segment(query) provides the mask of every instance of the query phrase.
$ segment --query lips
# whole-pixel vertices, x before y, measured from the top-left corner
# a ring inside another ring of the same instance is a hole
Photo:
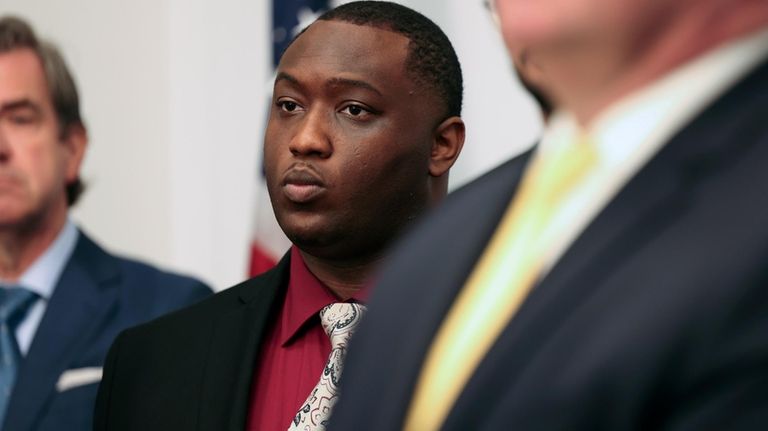
[[[308,203],[316,199],[325,192],[326,188],[320,176],[310,169],[305,167],[294,167],[288,171],[284,177],[282,184],[283,191],[288,200],[294,203],[301,204]]]

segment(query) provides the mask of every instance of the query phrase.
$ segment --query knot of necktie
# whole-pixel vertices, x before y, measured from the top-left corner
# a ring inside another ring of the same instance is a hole
[[[331,342],[332,349],[345,346],[350,337],[357,327],[360,321],[365,308],[363,305],[356,303],[333,303],[323,308],[319,314],[322,325]]]
[[[0,323],[5,324],[12,324],[21,319],[25,315],[28,308],[37,297],[35,293],[29,290],[19,287],[0,288]]]

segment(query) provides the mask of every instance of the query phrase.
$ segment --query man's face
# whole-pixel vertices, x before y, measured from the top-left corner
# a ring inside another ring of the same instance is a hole
[[[360,259],[379,252],[404,224],[421,212],[428,200],[429,182],[429,162],[434,132],[444,106],[432,92],[414,84],[407,74],[404,64],[408,50],[408,38],[393,32],[336,21],[317,21],[292,44],[281,59],[274,88],[273,102],[265,139],[265,163],[268,187],[276,217],[288,237],[305,251],[319,257],[339,259]]]
[[[637,64],[657,44],[664,34],[661,30],[668,27],[684,16],[692,0],[494,0],[504,40],[513,58],[519,62],[523,57],[537,66],[539,73],[536,81],[544,86],[560,102],[573,105],[578,101],[586,100],[600,93],[636,70]]]
[[[0,54],[0,229],[17,228],[47,221],[66,212],[66,202],[65,185],[77,177],[82,149],[70,144],[69,139],[60,139],[60,131],[49,93],[41,62],[32,50],[26,49],[17,49]]]

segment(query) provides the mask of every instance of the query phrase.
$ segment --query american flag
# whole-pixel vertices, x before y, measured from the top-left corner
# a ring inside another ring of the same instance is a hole
[[[269,200],[262,168],[258,180],[257,195],[254,224],[249,271],[249,276],[255,276],[273,267],[281,255],[289,248],[289,243],[280,229],[274,217]],[[281,55],[292,39],[304,28],[310,24],[325,11],[344,2],[328,0],[272,0],[272,68],[276,69]]]

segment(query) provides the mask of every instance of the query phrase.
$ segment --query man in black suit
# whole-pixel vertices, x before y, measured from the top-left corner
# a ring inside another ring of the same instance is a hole
[[[768,2],[746,0],[710,0],[676,2],[591,0],[557,1],[498,0],[492,3],[509,50],[516,57],[523,48],[540,69],[538,82],[558,107],[538,147],[508,162],[452,195],[435,215],[427,219],[397,249],[380,276],[366,317],[352,342],[337,409],[330,425],[333,430],[634,430],[765,429],[768,415],[768,212]],[[564,172],[550,167],[568,165],[569,181],[558,181]]]
[[[462,83],[459,62],[445,34],[425,17],[405,7],[386,2],[352,2],[326,13],[299,35],[285,51],[278,66],[264,148],[265,168],[270,198],[280,226],[295,245],[273,270],[218,294],[204,302],[121,334],[111,349],[97,403],[96,430],[244,430],[322,429],[334,398],[317,396],[313,389],[322,374],[335,383],[339,369],[325,362],[334,351],[318,317],[329,304],[364,302],[361,290],[390,242],[415,218],[446,194],[448,173],[464,142],[464,126],[460,118]]]
[[[0,353],[3,359],[0,370],[0,428],[9,431],[91,430],[97,389],[108,348],[120,331],[196,301],[210,294],[210,290],[199,281],[158,270],[145,264],[111,255],[98,246],[68,218],[68,208],[75,203],[82,189],[78,174],[87,143],[86,129],[81,119],[76,87],[60,53],[49,43],[37,39],[29,25],[17,18],[0,17]]]

